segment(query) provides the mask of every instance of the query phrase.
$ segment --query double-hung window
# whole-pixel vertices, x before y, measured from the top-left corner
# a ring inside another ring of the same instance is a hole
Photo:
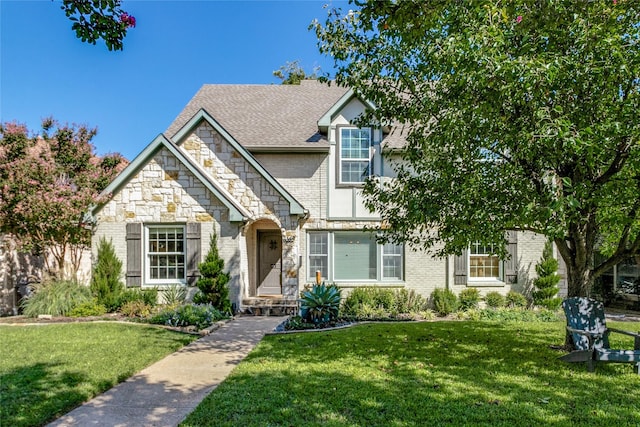
[[[146,259],[145,268],[147,283],[154,283],[158,284],[167,283],[186,283],[185,252],[185,231],[184,226],[176,225],[167,226],[161,225],[150,225],[146,227],[145,255]]]
[[[374,236],[369,233],[358,231],[333,231],[331,232],[312,232],[308,234],[308,270],[307,275],[309,280],[314,280],[316,271],[320,271],[323,280],[352,282],[403,281],[404,246],[391,243],[383,244],[378,244]]]
[[[371,172],[371,128],[359,128],[341,127],[339,134],[339,150],[338,175],[340,184],[361,184],[368,178]]]
[[[476,280],[480,281],[487,280],[501,280],[503,276],[502,271],[502,263],[498,256],[494,254],[493,245],[484,245],[479,242],[475,242],[470,245],[469,254],[469,276],[470,280]]]

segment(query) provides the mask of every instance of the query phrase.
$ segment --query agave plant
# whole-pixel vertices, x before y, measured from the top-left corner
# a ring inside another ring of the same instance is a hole
[[[313,285],[312,289],[302,292],[300,303],[301,303],[301,316],[307,321],[317,324],[326,323],[337,318],[341,299],[341,291],[334,285],[328,286],[324,284]]]

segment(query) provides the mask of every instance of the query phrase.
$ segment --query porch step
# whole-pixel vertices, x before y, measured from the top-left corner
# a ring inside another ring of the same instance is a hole
[[[296,315],[298,310],[298,301],[295,299],[285,298],[281,296],[262,296],[258,297],[252,297],[243,299],[242,304],[242,311],[246,314],[260,316],[271,316]]]

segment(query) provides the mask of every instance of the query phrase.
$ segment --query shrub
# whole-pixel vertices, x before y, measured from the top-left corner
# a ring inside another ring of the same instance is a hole
[[[426,302],[422,295],[416,293],[413,289],[409,290],[403,288],[395,292],[394,293],[395,302],[394,305],[397,313],[402,314],[418,313],[426,308]]]
[[[332,285],[328,286],[324,284],[314,285],[311,290],[303,291],[301,297],[301,317],[306,320],[316,324],[329,322],[336,319],[338,316],[341,299],[341,292],[336,286]]]
[[[187,295],[187,291],[185,286],[179,285],[174,285],[169,287],[162,292],[163,304],[171,306],[178,306],[184,304]]]
[[[552,322],[560,320],[557,312],[546,310],[535,311],[521,308],[503,308],[494,308],[481,310],[480,313],[479,320],[499,321],[500,322],[509,321],[532,322]]]
[[[431,294],[431,299],[435,310],[439,315],[444,316],[454,312],[458,309],[458,304],[459,304],[457,296],[451,290],[442,288],[436,288]]]
[[[51,282],[44,282],[35,287],[31,295],[22,301],[23,314],[28,317],[36,317],[41,314],[56,316],[65,316],[75,307],[92,301],[92,296],[89,288],[73,281],[55,281]]]
[[[557,310],[560,306],[562,299],[556,297],[559,290],[557,286],[561,277],[557,274],[558,262],[553,256],[551,241],[546,241],[541,260],[537,264],[535,268],[538,276],[533,283],[536,289],[532,294],[534,304],[552,310]]]
[[[364,307],[373,307],[375,304],[374,288],[368,288],[360,287],[352,290],[345,299],[342,305],[342,310],[345,315],[352,316],[358,316],[360,310]]]
[[[176,327],[185,327],[192,326],[199,330],[203,329],[210,326],[217,321],[228,317],[226,314],[209,304],[187,304],[173,309],[167,309],[160,312],[150,318],[149,322],[155,324],[159,324]]]
[[[153,307],[147,304],[142,300],[135,300],[133,301],[129,301],[123,304],[120,308],[120,313],[128,317],[135,318],[145,318],[150,316],[152,311]]]
[[[201,277],[197,280],[196,285],[200,291],[194,297],[194,302],[200,304],[211,304],[220,311],[224,313],[232,314],[232,310],[231,303],[229,299],[229,291],[227,284],[229,281],[229,274],[223,271],[224,267],[224,260],[219,257],[217,246],[217,235],[214,233],[211,237],[209,251],[204,261],[198,265]]]
[[[528,302],[524,295],[515,291],[509,291],[506,296],[506,303],[507,307],[514,308],[523,308],[527,306]]]
[[[460,292],[458,296],[460,303],[460,308],[465,311],[472,309],[478,308],[480,300],[480,291],[476,288],[465,288]]]
[[[488,307],[496,308],[503,307],[505,306],[505,302],[506,302],[505,298],[503,295],[496,291],[492,291],[487,293],[484,299]]]
[[[122,262],[118,259],[111,241],[108,241],[103,237],[99,240],[96,263],[93,267],[92,276],[90,287],[91,291],[98,303],[104,305],[108,311],[114,311],[118,309],[120,294],[124,291],[124,287],[120,280],[122,269]]]
[[[80,304],[71,309],[68,315],[71,317],[78,317],[99,316],[103,315],[108,311],[104,305],[100,304],[94,299],[93,300]]]
[[[143,290],[139,288],[129,288],[120,294],[118,301],[118,307],[122,307],[123,305],[129,302],[139,301],[151,307],[155,307],[157,305],[158,295],[158,288],[147,289]]]

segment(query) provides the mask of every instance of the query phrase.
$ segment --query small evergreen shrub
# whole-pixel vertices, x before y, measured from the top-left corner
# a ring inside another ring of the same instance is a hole
[[[198,265],[201,277],[197,280],[196,285],[199,289],[198,293],[194,296],[194,303],[201,304],[210,304],[223,313],[232,314],[232,307],[229,298],[229,290],[227,284],[230,278],[228,273],[224,272],[224,260],[219,257],[217,246],[217,235],[214,233],[211,237],[209,251],[204,261]]]
[[[71,309],[67,316],[72,317],[80,317],[99,316],[103,315],[108,311],[104,305],[100,304],[93,298],[91,301],[80,304]]]
[[[89,288],[74,281],[55,281],[51,282],[44,282],[35,287],[31,295],[21,301],[23,314],[28,317],[36,317],[40,315],[65,316],[69,314],[74,307],[79,306],[83,304],[92,302],[92,296]]]
[[[337,319],[339,311],[341,299],[341,291],[334,285],[328,285],[323,284],[315,285],[309,290],[303,291],[300,299],[301,309],[300,313],[302,318],[307,321],[316,324],[327,323]]]
[[[98,303],[104,305],[108,311],[116,311],[119,306],[119,299],[124,287],[120,279],[122,271],[122,263],[117,256],[112,242],[101,236],[98,246],[96,262],[93,267],[90,288],[93,295],[96,299]]]
[[[506,300],[504,296],[498,292],[497,291],[493,291],[487,293],[484,299],[488,307],[495,308],[505,307]]]
[[[362,307],[373,307],[375,304],[375,289],[373,288],[358,287],[351,291],[342,304],[342,313],[348,316],[357,316]]]
[[[345,298],[342,304],[341,311],[345,316],[360,319],[385,319],[414,317],[422,312],[426,309],[427,302],[422,296],[413,290],[401,289],[395,291],[388,289],[381,289],[373,287],[360,287],[352,290],[350,294]]]
[[[506,306],[512,308],[525,308],[528,304],[526,297],[522,294],[518,292],[512,290],[507,293],[506,298]]]
[[[558,262],[553,256],[552,245],[550,241],[546,241],[542,257],[535,268],[538,276],[533,283],[536,289],[532,294],[534,304],[538,306],[546,308],[550,310],[557,310],[560,306],[562,302],[561,298],[556,297],[559,291],[558,284],[561,277],[557,274]]]
[[[129,301],[123,304],[120,308],[120,313],[130,318],[146,318],[150,316],[152,312],[153,307],[147,304],[141,300],[137,300],[133,301]]]
[[[229,317],[227,314],[223,313],[212,305],[208,304],[201,305],[197,304],[187,304],[173,309],[167,309],[160,312],[151,317],[149,322],[153,324],[158,324],[176,327],[187,327],[191,326],[199,330],[209,327],[215,322]]]
[[[458,296],[460,303],[460,308],[465,311],[478,308],[479,303],[481,298],[480,297],[480,291],[476,288],[465,288],[460,292]]]
[[[479,320],[485,320],[503,322],[507,321],[528,322],[554,322],[560,320],[558,313],[546,309],[537,311],[519,308],[493,308],[481,310],[480,313]]]
[[[431,294],[431,300],[435,310],[440,316],[445,316],[454,312],[458,310],[459,303],[458,299],[455,293],[448,289],[440,288],[436,288]]]

